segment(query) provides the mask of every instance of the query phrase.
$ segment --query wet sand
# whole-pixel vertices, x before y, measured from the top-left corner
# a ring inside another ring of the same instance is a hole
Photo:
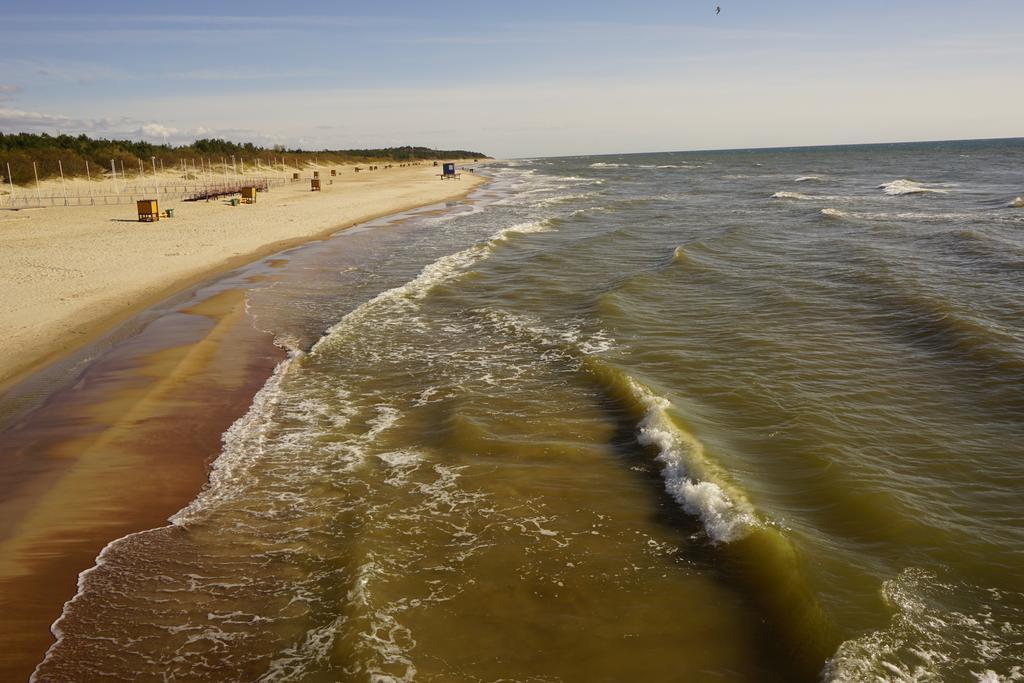
[[[128,319],[113,332],[96,324],[96,333],[111,332],[0,392],[0,488],[6,493],[0,503],[0,615],[0,681],[26,680],[53,640],[49,628],[73,594],[77,575],[92,566],[105,544],[133,532],[161,526],[196,495],[207,479],[209,463],[220,453],[222,433],[245,411],[283,354],[269,335],[256,329],[244,306],[247,287],[274,278],[274,270],[289,259],[275,258],[182,292],[154,308],[139,311],[137,306],[116,312],[114,320]],[[473,184],[465,184],[459,194],[466,194]],[[216,268],[226,270],[234,259]],[[263,256],[272,246],[257,250]]]
[[[73,592],[77,574],[91,566],[100,549],[109,541],[135,531],[161,525],[204,485],[209,462],[218,454],[221,434],[245,409],[282,354],[265,334],[255,330],[245,316],[243,291],[227,289],[156,321],[122,348],[92,365],[72,388],[58,393],[37,414],[3,434],[6,454],[0,473],[5,498],[0,504],[0,600],[0,641],[5,645],[0,656],[0,680],[24,680],[52,642],[49,627]]]

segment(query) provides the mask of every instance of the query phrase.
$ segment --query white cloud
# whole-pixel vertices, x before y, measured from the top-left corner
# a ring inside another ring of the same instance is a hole
[[[147,138],[161,138],[165,140],[181,132],[179,129],[162,125],[158,123],[149,123],[141,126],[136,132],[141,136]]]
[[[65,126],[73,121],[69,117],[22,110],[18,109],[0,108],[0,127],[19,130],[27,132],[37,132],[44,129],[51,129],[56,127]]]
[[[224,132],[210,130],[201,126],[189,129],[183,129],[154,121],[141,120],[129,117],[76,118],[64,115],[10,108],[0,108],[0,129],[11,132],[85,134],[97,137],[141,139],[153,142],[180,144],[190,142],[197,138],[212,135],[224,136]],[[0,85],[0,95],[4,92]]]

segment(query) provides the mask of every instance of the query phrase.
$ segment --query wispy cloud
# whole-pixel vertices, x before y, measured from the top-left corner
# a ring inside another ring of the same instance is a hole
[[[266,25],[287,27],[392,25],[398,23],[409,23],[400,17],[381,15],[334,15],[312,14],[272,15],[232,14],[131,14],[130,21],[133,26],[186,24],[199,29],[216,27],[221,24]],[[79,26],[85,24],[107,26],[125,21],[125,15],[96,13],[84,14],[53,13],[39,14],[20,13],[5,15],[5,22],[24,24],[44,28],[62,25]]]
[[[85,60],[70,61],[64,60],[20,59],[0,58],[0,73],[12,74],[23,83],[34,81],[41,82],[49,80],[83,83],[112,80],[126,80],[138,78],[138,74],[125,67],[109,66]]]
[[[229,46],[237,48],[241,43],[267,41],[268,48],[274,40],[297,39],[308,36],[312,32],[329,33],[347,30],[350,35],[362,34],[371,29],[394,30],[397,25],[410,24],[403,18],[305,15],[287,16],[221,15],[131,15],[129,23],[124,15],[67,15],[50,14],[5,16],[0,28],[0,41],[33,46],[40,40],[62,45],[87,44],[121,48],[139,46],[151,48],[156,45]]]
[[[0,102],[11,101],[21,91],[21,87],[15,84],[10,84],[0,83]]]

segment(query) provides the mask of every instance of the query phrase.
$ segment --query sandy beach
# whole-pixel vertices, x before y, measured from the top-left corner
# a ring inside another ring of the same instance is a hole
[[[55,208],[0,213],[0,247],[7,297],[0,318],[9,333],[2,341],[1,375],[10,389],[0,410],[7,418],[0,483],[8,495],[0,504],[0,638],[8,647],[0,656],[0,678],[23,681],[53,640],[48,628],[74,591],[75,580],[109,541],[143,529],[159,527],[201,490],[225,430],[242,414],[284,353],[246,316],[245,290],[269,279],[287,258],[258,263],[261,258],[372,218],[464,196],[483,181],[467,174],[458,182],[440,182],[430,164],[357,174],[346,168],[318,193],[310,192],[308,176],[259,194],[255,205],[231,206],[225,202],[161,202],[161,208],[175,208],[175,218],[149,224],[131,221],[134,205]],[[66,364],[54,361],[90,345],[123,320],[130,323],[112,353],[92,354],[72,387],[45,379]],[[25,398],[42,408],[13,420],[5,412]],[[241,271],[218,278],[218,274],[251,262]]]
[[[418,165],[355,173],[352,167],[337,167],[337,178],[322,168],[323,191],[310,192],[311,169],[300,172],[301,181],[272,186],[252,205],[229,206],[225,199],[193,202],[161,200],[160,209],[174,208],[175,217],[154,223],[137,223],[134,204],[0,211],[0,281],[4,290],[4,303],[0,310],[0,389],[5,388],[49,362],[85,344],[132,313],[202,279],[295,244],[317,238],[345,226],[402,210],[461,197],[483,181],[467,173],[457,182],[443,182],[437,177],[438,169],[426,162]],[[42,194],[60,194],[60,180],[43,183]],[[176,182],[177,174],[168,171],[156,177],[156,182]],[[290,179],[294,168],[270,176]],[[88,184],[77,180],[76,188]]]

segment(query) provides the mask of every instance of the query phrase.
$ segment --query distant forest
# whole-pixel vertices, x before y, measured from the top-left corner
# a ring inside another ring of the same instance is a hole
[[[138,172],[139,160],[148,171],[154,157],[158,168],[162,165],[169,170],[181,165],[182,159],[199,164],[202,157],[219,166],[223,158],[230,165],[232,155],[248,164],[254,164],[258,158],[265,165],[277,165],[283,162],[287,166],[297,167],[317,159],[320,164],[340,164],[476,158],[487,158],[483,153],[465,150],[436,150],[424,147],[410,146],[375,149],[327,150],[311,151],[299,149],[287,149],[280,145],[268,149],[249,143],[236,143],[220,139],[200,139],[189,145],[177,146],[128,140],[93,139],[83,134],[77,136],[21,133],[7,134],[0,132],[0,175],[6,178],[8,162],[14,183],[23,185],[34,181],[33,162],[35,162],[40,179],[58,176],[61,162],[65,176],[86,176],[88,163],[89,174],[95,178],[110,171],[111,159],[120,168],[122,163],[129,173]]]

